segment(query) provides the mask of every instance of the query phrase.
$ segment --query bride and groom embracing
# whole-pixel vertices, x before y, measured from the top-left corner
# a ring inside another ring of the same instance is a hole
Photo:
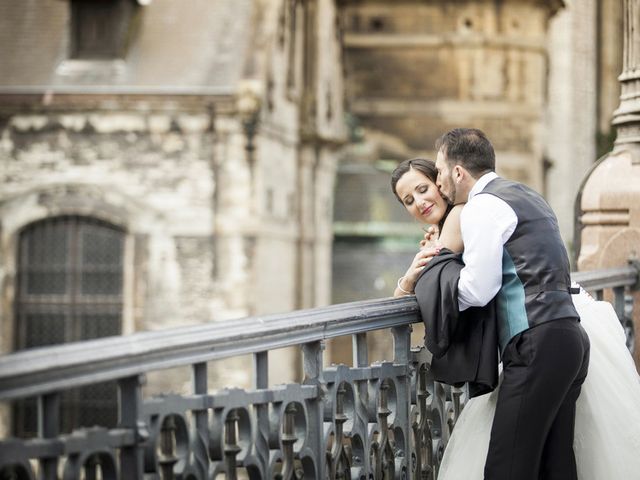
[[[440,468],[438,480],[507,479],[616,480],[640,478],[640,385],[636,369],[624,342],[624,333],[611,306],[571,287],[569,259],[559,233],[556,217],[544,199],[526,186],[502,178],[495,174],[495,151],[485,134],[478,129],[454,129],[437,140],[437,162],[421,159],[405,160],[394,170],[391,181],[394,194],[416,220],[439,228],[430,230],[404,276],[399,279],[394,295],[416,294],[426,325],[426,344],[432,352],[442,380],[469,381],[471,397],[453,431]],[[500,386],[490,393],[497,383],[498,350],[502,367]]]

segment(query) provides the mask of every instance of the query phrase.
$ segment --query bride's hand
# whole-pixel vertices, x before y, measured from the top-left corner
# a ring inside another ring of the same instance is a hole
[[[401,296],[402,294],[413,293],[415,285],[420,274],[431,258],[440,252],[440,247],[427,247],[422,249],[415,255],[411,264],[407,270],[404,276],[399,279],[398,284],[399,289],[396,289],[396,296]]]
[[[419,243],[421,248],[431,245],[432,246],[436,246],[437,240],[439,237],[439,230],[436,225],[432,225],[426,229],[423,239]]]

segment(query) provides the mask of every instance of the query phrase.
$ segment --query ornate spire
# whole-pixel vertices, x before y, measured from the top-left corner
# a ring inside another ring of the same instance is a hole
[[[623,60],[623,71],[619,78],[621,85],[621,100],[619,108],[614,112],[613,125],[617,127],[617,134],[616,145],[627,145],[631,143],[640,146],[640,0],[624,0],[624,37]]]

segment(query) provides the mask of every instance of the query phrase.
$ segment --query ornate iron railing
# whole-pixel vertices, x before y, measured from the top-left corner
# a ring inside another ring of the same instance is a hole
[[[618,317],[625,331],[627,346],[632,353],[635,351],[635,336],[633,318],[633,298],[629,292],[640,287],[638,275],[640,271],[640,261],[632,259],[627,266],[616,268],[579,272],[573,272],[572,280],[578,283],[586,290],[592,293],[599,300],[603,300],[605,290],[611,290],[613,295],[612,303]]]
[[[467,397],[465,390],[439,384],[430,377],[430,353],[423,348],[410,348],[411,324],[420,320],[415,297],[359,302],[265,317],[258,317],[33,349],[0,357],[0,400],[7,402],[28,397],[38,398],[38,436],[31,439],[8,438],[0,441],[0,479],[134,479],[299,478],[406,478],[435,479],[444,448]],[[59,431],[61,391],[109,380],[118,381],[119,422],[116,428],[88,427],[62,436]],[[207,382],[208,362],[248,353],[253,354],[254,384],[251,390],[230,389],[209,393]],[[146,372],[187,365],[193,371],[192,394],[143,398],[142,386]],[[301,383],[268,387],[268,350],[296,345],[302,349],[304,379]],[[637,283],[639,270],[632,267],[574,275],[592,292],[613,287],[621,319],[625,316],[624,292]],[[323,341],[345,334],[353,337],[353,366],[338,365],[323,369]],[[369,364],[366,340],[367,331],[389,329],[395,342],[392,362]]]

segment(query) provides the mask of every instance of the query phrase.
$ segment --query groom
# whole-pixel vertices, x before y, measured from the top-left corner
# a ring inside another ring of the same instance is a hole
[[[570,268],[567,254],[560,236],[555,215],[542,197],[524,185],[497,177],[495,171],[495,152],[490,142],[481,130],[460,128],[449,131],[437,141],[437,187],[450,204],[465,203],[460,219],[464,250],[464,265],[458,283],[458,303],[461,311],[474,306],[484,306],[495,297],[498,314],[498,337],[502,357],[504,378],[500,388],[484,475],[487,480],[577,479],[573,442],[575,405],[588,368],[589,340],[581,325],[570,295]]]

